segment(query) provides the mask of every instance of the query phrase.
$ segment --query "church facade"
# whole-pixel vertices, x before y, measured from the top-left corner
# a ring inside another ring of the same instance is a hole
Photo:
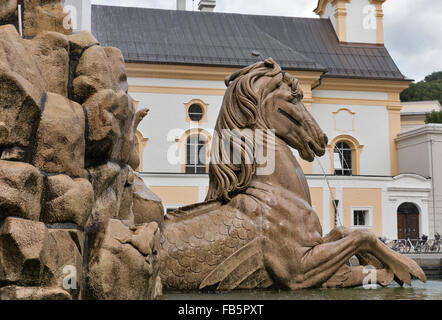
[[[238,69],[268,57],[274,58],[284,70],[296,76],[304,93],[304,104],[330,139],[326,154],[312,163],[299,160],[309,183],[313,205],[326,233],[336,225],[369,229],[378,235],[393,239],[404,237],[416,238],[424,234],[431,235],[429,209],[431,182],[430,178],[414,173],[401,173],[398,168],[396,139],[401,130],[401,113],[400,92],[412,83],[398,69],[384,45],[382,0],[320,0],[315,11],[319,18],[302,18],[230,14],[213,12],[214,1],[202,1],[199,11],[163,10],[92,5],[91,31],[102,45],[120,47],[125,58],[131,96],[137,101],[139,108],[149,107],[151,113],[140,123],[137,140],[141,158],[140,173],[147,185],[163,200],[166,210],[172,210],[188,204],[204,201],[208,187],[207,165],[213,131],[226,88],[223,79]],[[412,211],[418,217],[410,223],[400,218]],[[196,158],[196,153],[205,155],[206,159]]]

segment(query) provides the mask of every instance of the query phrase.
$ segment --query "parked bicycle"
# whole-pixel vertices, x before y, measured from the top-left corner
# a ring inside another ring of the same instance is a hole
[[[413,240],[408,237],[405,242],[405,253],[410,253],[412,250],[413,248],[413,253],[421,253],[423,249],[427,244],[428,240],[428,236],[426,235],[421,235],[423,236],[419,239],[413,239],[415,241],[415,245],[414,246],[412,241]]]
[[[441,249],[441,237],[439,233],[435,233],[434,237],[436,238],[430,242],[431,241],[427,241],[424,246],[423,251],[426,253],[439,253]]]
[[[405,251],[405,246],[403,242],[403,240],[394,240],[387,242],[386,240],[382,241],[391,249],[397,252],[404,253]]]

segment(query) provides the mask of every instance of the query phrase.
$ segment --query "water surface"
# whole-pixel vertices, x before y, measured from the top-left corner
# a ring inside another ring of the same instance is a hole
[[[191,292],[165,292],[163,299],[166,300],[442,300],[442,281],[436,280],[429,280],[426,284],[416,280],[412,282],[412,286],[405,285],[401,288],[398,284],[393,284],[385,288],[378,287],[375,289],[365,289],[361,287],[349,289],[312,289],[297,291],[240,291],[211,293]]]

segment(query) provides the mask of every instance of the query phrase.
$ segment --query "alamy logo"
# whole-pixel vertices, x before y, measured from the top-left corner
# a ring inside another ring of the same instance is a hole
[[[75,266],[70,265],[66,265],[63,269],[63,274],[68,274],[63,278],[63,282],[62,284],[64,289],[67,290],[75,290],[78,288],[77,275],[77,270]]]
[[[363,28],[366,30],[376,30],[377,26],[376,15],[376,8],[372,5],[365,5],[363,9],[363,16],[364,14],[363,23]]]
[[[377,271],[375,267],[370,265],[368,265],[363,268],[363,274],[367,274],[367,275],[363,280],[363,288],[368,290],[371,289],[375,289],[378,287],[377,284]]]
[[[71,5],[67,5],[65,6],[64,7],[64,12],[69,14],[63,19],[63,28],[67,30],[73,29],[73,30],[77,29],[77,9],[75,6]]]
[[[207,157],[206,148],[192,149],[196,152],[196,156],[192,157],[192,161],[202,165],[207,165],[210,159],[210,163],[215,165],[217,164],[234,165],[247,164],[256,164],[256,175],[269,175],[273,173],[275,169],[275,159],[276,137],[274,130],[250,129],[238,129],[230,130],[224,129],[219,133],[213,130],[209,133],[212,137],[211,142],[210,158]],[[182,164],[183,159],[187,159],[181,153],[185,150],[179,145],[185,143],[176,138],[185,136],[185,131],[181,129],[172,129],[166,138],[170,142],[176,142],[167,150],[167,157],[169,164],[173,165]]]

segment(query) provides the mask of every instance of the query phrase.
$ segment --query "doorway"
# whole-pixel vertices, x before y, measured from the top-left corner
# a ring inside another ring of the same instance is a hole
[[[415,204],[411,203],[404,203],[399,206],[397,211],[398,223],[398,239],[405,239],[409,238],[412,240],[419,239],[420,235],[419,230],[419,209]]]

